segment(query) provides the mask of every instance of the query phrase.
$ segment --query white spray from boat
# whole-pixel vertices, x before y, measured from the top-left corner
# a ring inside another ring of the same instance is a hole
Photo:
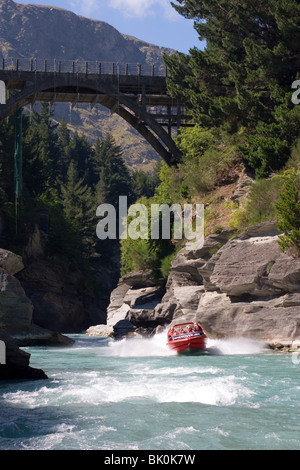
[[[173,356],[178,354],[176,352],[169,350],[166,344],[166,331],[149,338],[127,338],[109,343],[107,354],[110,355],[124,357],[142,357],[165,356]],[[214,355],[228,355],[259,354],[266,350],[266,344],[262,341],[249,338],[212,339],[207,338],[207,348],[204,352],[205,354]]]

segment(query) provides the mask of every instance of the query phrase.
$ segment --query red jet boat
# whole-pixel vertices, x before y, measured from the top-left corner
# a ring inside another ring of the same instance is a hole
[[[167,337],[168,338],[167,345],[170,349],[179,352],[177,353],[188,352],[198,352],[206,348],[206,339],[207,337],[205,332],[201,325],[197,323],[188,322],[175,325],[168,330]]]

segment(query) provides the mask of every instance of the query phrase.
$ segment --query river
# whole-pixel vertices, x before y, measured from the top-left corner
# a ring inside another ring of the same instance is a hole
[[[44,369],[50,380],[36,381],[4,382],[0,384],[0,450],[100,450],[105,451],[122,450],[127,451],[150,450],[186,451],[199,450],[269,450],[300,449],[300,410],[299,406],[300,390],[300,365],[297,356],[272,352],[259,342],[242,339],[208,341],[208,348],[205,354],[189,356],[177,355],[168,351],[165,345],[165,335],[161,334],[149,339],[129,339],[117,341],[74,334],[75,344],[68,348],[55,348],[37,347],[25,348],[31,355],[31,366]]]

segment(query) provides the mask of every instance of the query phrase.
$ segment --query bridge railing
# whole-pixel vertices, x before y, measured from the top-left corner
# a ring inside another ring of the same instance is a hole
[[[162,65],[154,65],[134,63],[105,62],[99,61],[62,60],[52,59],[48,60],[44,59],[29,58],[2,58],[0,61],[0,70],[7,70],[28,72],[43,72],[62,73],[85,74],[100,74],[117,75],[150,76],[161,76],[166,77],[168,74],[167,68]]]

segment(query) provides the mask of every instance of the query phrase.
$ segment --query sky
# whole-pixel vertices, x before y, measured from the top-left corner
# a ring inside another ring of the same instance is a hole
[[[170,0],[28,0],[30,1],[19,0],[15,3],[46,5],[54,6],[70,10],[77,14],[94,19],[107,22],[121,33],[133,36],[141,40],[160,46],[172,48],[180,52],[188,53],[189,49],[194,47],[201,48],[203,47],[193,26],[193,20],[184,19],[171,5]]]

